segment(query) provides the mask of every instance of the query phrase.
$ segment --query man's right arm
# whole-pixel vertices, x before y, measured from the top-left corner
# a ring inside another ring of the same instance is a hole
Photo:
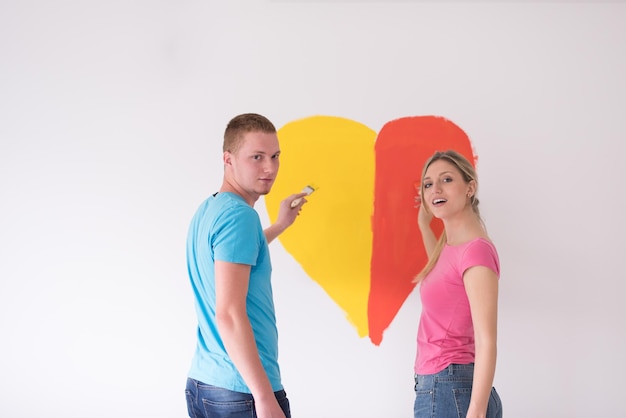
[[[284,414],[279,406],[268,378],[261,363],[252,328],[246,311],[246,300],[251,269],[251,265],[232,263],[216,260],[215,265],[216,309],[216,316],[217,326],[227,352],[237,369],[250,389],[254,398],[258,418],[285,418]]]

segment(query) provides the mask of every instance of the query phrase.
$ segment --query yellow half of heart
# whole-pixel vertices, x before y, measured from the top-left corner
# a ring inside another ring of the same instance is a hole
[[[360,337],[368,336],[368,300],[370,289],[370,265],[372,250],[372,208],[374,197],[375,156],[374,145],[377,134],[367,126],[345,118],[326,116],[317,116],[291,122],[282,127],[278,133],[281,151],[279,174],[271,192],[264,198],[271,222],[276,221],[281,200],[309,185],[317,186],[295,223],[278,237],[285,250],[295,258],[309,277],[319,284],[336,304],[343,309],[347,318],[356,329]]]

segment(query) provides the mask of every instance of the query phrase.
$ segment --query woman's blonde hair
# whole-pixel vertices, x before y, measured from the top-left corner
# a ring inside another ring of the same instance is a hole
[[[470,199],[470,203],[473,211],[481,220],[478,206],[480,202],[476,196],[476,192],[478,185],[476,171],[472,164],[462,155],[456,151],[451,150],[445,151],[437,151],[428,159],[423,168],[421,177],[420,196],[424,196],[424,178],[427,170],[432,163],[439,160],[444,160],[450,163],[457,168],[466,183],[475,182],[475,190]],[[437,262],[447,239],[446,233],[444,229],[433,251],[429,256],[429,260],[423,269],[415,278],[415,282],[419,283],[433,268]],[[426,211],[429,212],[428,205],[422,202]]]

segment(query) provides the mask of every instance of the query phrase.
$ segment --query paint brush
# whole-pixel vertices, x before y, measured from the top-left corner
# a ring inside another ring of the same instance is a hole
[[[305,186],[301,193],[305,193],[309,195],[319,188],[319,187],[313,184],[308,184],[310,185]],[[301,201],[303,197],[299,197],[301,198],[297,198],[291,202],[291,208],[295,208]]]

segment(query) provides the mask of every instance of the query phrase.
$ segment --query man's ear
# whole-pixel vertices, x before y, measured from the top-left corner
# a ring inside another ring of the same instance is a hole
[[[229,151],[225,151],[223,154],[223,159],[224,165],[231,165],[232,163],[232,155]]]

